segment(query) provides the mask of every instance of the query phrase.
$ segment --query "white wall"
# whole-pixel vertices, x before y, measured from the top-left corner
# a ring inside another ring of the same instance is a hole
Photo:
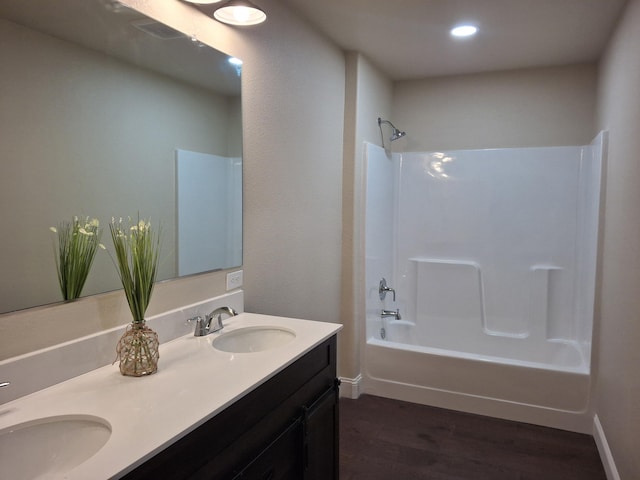
[[[598,343],[594,347],[599,353],[597,376],[597,397],[596,410],[620,476],[623,480],[640,479],[640,457],[637,452],[640,440],[640,294],[640,148],[640,57],[638,49],[640,42],[640,0],[631,0],[600,65],[599,126],[610,131],[603,230],[601,285]]]
[[[407,132],[405,151],[429,151],[491,148],[578,145],[588,145],[596,134],[594,122],[597,81],[596,65],[581,65],[465,75],[396,82],[394,86],[393,122],[398,128]]]

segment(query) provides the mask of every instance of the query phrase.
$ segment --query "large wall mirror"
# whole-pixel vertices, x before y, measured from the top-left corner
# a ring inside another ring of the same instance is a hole
[[[3,64],[0,79],[0,207],[2,214],[2,234],[0,238],[0,313],[61,301],[54,260],[53,234],[48,228],[76,216],[98,218],[103,228],[102,242],[112,251],[108,223],[112,217],[142,217],[163,228],[159,280],[241,265],[242,261],[241,176],[242,133],[240,83],[240,67],[230,64],[227,56],[111,0],[1,0],[0,5],[0,58]],[[107,252],[99,250],[82,296],[121,288],[115,268]]]

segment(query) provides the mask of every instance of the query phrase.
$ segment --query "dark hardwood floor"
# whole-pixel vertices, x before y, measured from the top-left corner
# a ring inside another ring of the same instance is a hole
[[[372,396],[364,395],[356,400],[340,399],[340,480],[406,480],[419,479],[442,480],[607,480],[593,438],[587,435],[414,404]]]

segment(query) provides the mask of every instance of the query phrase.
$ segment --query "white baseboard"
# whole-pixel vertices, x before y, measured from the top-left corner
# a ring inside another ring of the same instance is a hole
[[[620,476],[617,470],[613,456],[608,444],[604,431],[597,415],[595,415],[594,418],[593,434],[601,460],[603,464],[605,471],[608,480],[621,480]]]
[[[361,390],[362,377],[363,376],[359,375],[354,379],[344,377],[340,377],[340,392],[339,390],[340,397],[343,397],[352,399],[356,399],[360,396]]]

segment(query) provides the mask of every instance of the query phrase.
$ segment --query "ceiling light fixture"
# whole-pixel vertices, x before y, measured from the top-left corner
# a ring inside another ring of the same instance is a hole
[[[216,20],[226,24],[238,26],[244,26],[260,24],[266,20],[266,15],[264,11],[254,4],[247,0],[230,0],[215,11],[213,15]]]
[[[468,37],[476,34],[478,30],[477,26],[471,25],[460,25],[455,27],[450,30],[450,34],[455,37]]]
[[[198,4],[203,5],[207,5],[211,4],[218,3],[223,0],[184,0],[190,3]]]

